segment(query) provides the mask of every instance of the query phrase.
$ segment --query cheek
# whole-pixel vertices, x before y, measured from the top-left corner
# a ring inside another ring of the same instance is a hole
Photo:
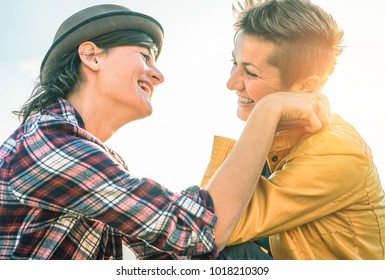
[[[276,92],[280,91],[280,87],[275,85],[268,84],[264,82],[257,81],[253,81],[255,82],[246,85],[246,88],[249,95],[255,102],[257,102],[267,95]]]
[[[258,82],[252,82],[254,83],[249,83],[245,85],[246,90],[249,96],[256,102],[263,98],[265,96],[270,93],[268,90],[262,83]]]

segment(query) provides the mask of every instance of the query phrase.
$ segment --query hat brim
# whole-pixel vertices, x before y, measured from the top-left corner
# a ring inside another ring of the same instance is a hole
[[[44,74],[44,70],[51,65],[51,63],[60,57],[72,51],[84,42],[108,33],[121,30],[136,30],[145,32],[153,39],[158,49],[158,56],[161,51],[164,33],[161,25],[153,18],[143,14],[129,10],[125,11],[115,11],[110,13],[106,13],[89,18],[72,27],[55,39],[54,42],[46,54],[41,65],[40,71]]]

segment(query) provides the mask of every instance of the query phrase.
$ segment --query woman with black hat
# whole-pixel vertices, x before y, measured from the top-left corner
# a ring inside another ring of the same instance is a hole
[[[152,112],[151,97],[155,87],[163,82],[163,74],[154,66],[162,47],[163,33],[161,25],[153,18],[117,5],[98,5],[83,10],[69,17],[59,28],[41,66],[40,79],[30,98],[18,113],[23,123],[0,147],[0,259],[122,259],[122,244],[127,244],[139,259],[166,259],[215,258],[223,247],[251,197],[255,183],[260,174],[277,125],[282,120],[306,119],[310,124],[304,128],[313,131],[318,130],[327,119],[325,106],[312,96],[293,94],[283,100],[279,94],[272,94],[256,107],[231,155],[211,181],[206,191],[196,186],[188,188],[180,194],[173,193],[151,179],[132,177],[121,157],[103,144],[117,130],[129,122],[149,116]]]

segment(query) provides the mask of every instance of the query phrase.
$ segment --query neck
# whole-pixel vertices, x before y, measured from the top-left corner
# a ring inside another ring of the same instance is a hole
[[[69,95],[68,100],[77,111],[80,115],[84,121],[86,130],[93,135],[103,142],[107,141],[115,132],[127,122],[119,118],[118,111],[113,108],[106,100],[99,98],[96,90],[83,88]],[[114,111],[114,114],[110,113]]]

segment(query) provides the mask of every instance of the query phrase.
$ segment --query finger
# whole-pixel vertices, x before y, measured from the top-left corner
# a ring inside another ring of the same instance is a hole
[[[316,93],[316,98],[317,96],[318,101],[320,101],[326,106],[327,110],[326,110],[329,115],[331,114],[330,104],[328,99],[326,95],[320,93]]]
[[[318,131],[322,128],[322,124],[317,114],[313,112],[311,112],[308,118],[308,120],[309,124],[304,127],[304,130],[309,133],[314,133]]]
[[[317,102],[318,109],[317,113],[318,117],[320,120],[323,126],[325,126],[330,123],[330,112],[329,108],[325,105],[323,101],[319,100]]]

